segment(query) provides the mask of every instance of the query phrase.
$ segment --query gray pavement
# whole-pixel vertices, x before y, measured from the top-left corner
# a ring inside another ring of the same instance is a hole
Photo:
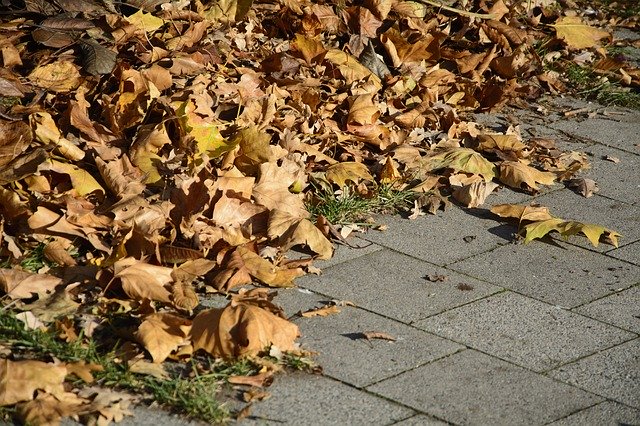
[[[317,360],[324,370],[323,375],[281,373],[270,388],[271,398],[255,404],[243,424],[339,425],[432,425],[455,424],[500,425],[599,425],[640,424],[640,145],[640,112],[602,106],[569,99],[557,99],[546,106],[546,116],[525,111],[510,111],[509,120],[518,119],[525,136],[553,136],[564,149],[578,149],[591,153],[592,168],[582,174],[597,181],[600,191],[588,200],[558,184],[534,196],[503,189],[479,209],[452,208],[446,212],[410,220],[397,216],[378,217],[378,221],[388,225],[387,232],[370,231],[349,241],[364,248],[339,247],[333,260],[319,263],[323,275],[302,277],[298,282],[300,288],[280,290],[276,300],[289,315],[335,300],[347,300],[355,304],[330,317],[294,318],[301,329],[303,347],[318,352]],[[603,225],[621,232],[620,248],[604,245],[594,248],[580,236],[567,241],[557,238],[522,245],[513,243],[514,227],[494,220],[486,209],[503,202],[539,202],[559,216]],[[184,424],[156,409],[137,408],[138,417],[127,419],[124,424]],[[484,115],[477,117],[484,124],[498,128],[507,123],[506,115]],[[371,330],[392,335],[397,341],[361,339],[358,335]],[[561,112],[586,107],[590,114],[564,118]],[[426,276],[446,276],[446,280],[431,282]],[[619,158],[619,164],[604,159],[606,154]]]
[[[640,112],[602,106],[571,99],[557,99],[547,106],[547,116],[524,111],[510,111],[509,120],[518,119],[525,137],[542,136],[555,138],[563,149],[587,151],[593,168],[581,174],[596,180],[601,191],[587,199],[558,184],[534,196],[503,189],[478,210],[457,208],[409,221],[397,215],[377,218],[389,227],[386,232],[372,231],[360,235],[354,244],[372,243],[362,250],[340,246],[334,259],[321,265],[324,274],[300,278],[298,289],[280,290],[277,300],[289,315],[334,300],[351,300],[357,307],[344,307],[338,315],[322,318],[297,318],[304,347],[318,352],[317,360],[324,368],[323,378],[289,374],[277,375],[270,400],[255,404],[246,424],[367,424],[432,425],[448,424],[511,425],[519,424],[590,425],[640,424],[640,179]],[[522,245],[511,242],[515,228],[495,220],[485,210],[503,202],[534,202],[547,206],[558,216],[602,225],[622,233],[619,249],[605,244],[595,248],[579,235],[567,241],[557,238]],[[397,341],[353,339],[358,333],[375,330],[393,335]],[[477,118],[486,125],[499,128],[507,123],[507,114],[486,114]],[[566,118],[561,112],[586,107],[590,112]],[[442,275],[448,278],[437,283],[426,280],[426,275]],[[617,164],[603,158],[608,155],[621,159]]]

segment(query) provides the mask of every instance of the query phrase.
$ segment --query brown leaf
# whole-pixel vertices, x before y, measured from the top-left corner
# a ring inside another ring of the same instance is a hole
[[[567,182],[567,185],[574,190],[574,191],[587,198],[591,197],[595,193],[599,191],[597,184],[594,180],[586,178],[578,178],[576,179],[572,179]]]
[[[180,346],[189,343],[187,338],[191,329],[191,321],[173,314],[163,313],[157,313],[146,316],[144,320],[135,334],[136,339],[140,342],[151,355],[155,363],[161,363],[174,351]]]
[[[68,373],[66,374],[72,374],[83,380],[86,383],[93,383],[94,379],[92,372],[97,371],[102,371],[104,370],[103,366],[98,364],[92,363],[87,363],[83,361],[72,363],[67,363],[66,366]]]
[[[433,274],[428,274],[430,275],[426,275],[424,278],[431,282],[441,282],[446,280],[449,278],[445,275]]]
[[[58,423],[63,418],[85,413],[87,410],[87,400],[79,397],[75,394],[70,392],[64,392],[53,395],[43,392],[38,392],[37,397],[31,401],[16,405],[16,416],[23,424],[44,425],[53,425]]]
[[[188,311],[195,309],[199,303],[199,299],[191,283],[183,282],[176,282],[172,287],[172,296],[173,304],[176,308]]]
[[[250,376],[231,376],[227,379],[228,383],[236,385],[244,385],[258,387],[262,387],[269,386],[273,380],[273,372],[265,372]]]
[[[475,182],[471,184],[456,188],[453,193],[454,198],[466,207],[473,208],[477,207],[483,204],[487,198],[499,185],[493,182],[487,182],[482,181],[478,182]]]
[[[122,288],[128,296],[136,300],[147,299],[158,301],[166,303],[171,303],[171,294],[167,287],[173,280],[171,275],[172,269],[153,265],[129,257],[117,261],[114,265],[114,278],[119,278],[122,284]]]
[[[190,336],[195,351],[201,349],[216,357],[231,358],[256,355],[272,345],[283,351],[290,351],[296,349],[295,339],[299,336],[299,331],[296,325],[266,310],[256,306],[240,303],[234,306],[230,305],[223,309],[209,309],[198,314],[194,319]]]
[[[66,92],[76,88],[80,85],[81,80],[81,76],[76,66],[71,61],[61,60],[47,65],[36,67],[27,77],[30,82],[36,86],[54,92]]]
[[[60,240],[61,239],[54,239],[54,240],[46,244],[43,251],[44,256],[50,261],[59,265],[64,266],[73,266],[77,265],[76,260],[69,254]]]
[[[396,341],[397,339],[389,334],[387,333],[375,331],[369,331],[365,332],[362,332],[363,337],[367,339],[367,340],[378,339],[392,341]]]
[[[325,317],[326,316],[339,313],[340,309],[335,305],[328,305],[322,307],[316,308],[300,313],[301,317],[309,318],[319,316]]]
[[[0,269],[0,290],[12,299],[27,299],[31,298],[35,295],[42,297],[52,292],[58,285],[62,283],[62,279],[46,274],[35,274],[23,271],[10,269]]]
[[[64,392],[63,382],[67,373],[67,369],[64,365],[27,360],[23,361],[12,361],[5,359],[0,359],[0,406],[12,405],[18,402],[32,400],[36,390],[43,390],[51,394],[60,394]]]
[[[501,204],[495,206],[490,209],[491,212],[501,217],[508,218],[514,218],[521,222],[524,221],[539,221],[552,219],[554,218],[550,213],[548,207],[540,206],[526,206],[511,204]]]
[[[553,173],[540,171],[522,162],[505,161],[500,166],[500,181],[514,188],[521,189],[531,192],[539,191],[538,183],[545,185],[553,185],[556,179],[556,175]]]

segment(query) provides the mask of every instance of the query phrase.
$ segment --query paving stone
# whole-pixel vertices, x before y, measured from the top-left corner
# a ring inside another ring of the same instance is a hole
[[[579,307],[572,310],[573,311],[634,332],[640,334],[640,284],[630,288]]]
[[[575,307],[636,284],[640,275],[640,267],[573,246],[561,243],[547,242],[537,240],[525,245],[509,245],[448,266],[448,268],[463,272],[475,277],[516,291],[552,304],[570,308]]]
[[[622,202],[613,200],[597,195],[587,198],[566,189],[536,198],[536,203],[549,207],[552,215],[569,220],[575,220],[587,223],[596,224],[615,231],[623,235],[619,240],[620,247],[633,242],[640,240],[640,206],[636,207]],[[614,252],[618,249],[611,245],[602,243],[595,248],[584,235],[571,236],[568,241],[579,246],[602,252]],[[554,238],[562,240],[561,236],[555,234]]]
[[[512,238],[513,228],[505,226],[495,221],[487,211],[476,209],[472,209],[467,212],[454,206],[445,212],[440,212],[436,215],[421,216],[414,220],[405,219],[398,216],[381,216],[376,219],[389,227],[386,232],[372,231],[365,234],[362,238],[403,253],[411,255],[435,264],[442,265],[493,249],[501,244],[508,243]]]
[[[640,339],[634,340],[598,353],[561,367],[548,373],[551,376],[602,396],[621,402],[636,408],[640,408]]]
[[[634,144],[638,142],[638,127],[637,123],[629,122],[621,122],[611,118],[590,118],[583,121],[570,120],[570,119],[559,120],[549,124],[549,127],[569,133],[580,137],[589,139],[607,146],[619,148],[632,153],[636,153]]]
[[[511,362],[536,371],[544,371],[635,337],[633,334],[568,311],[510,292],[504,292],[418,322],[415,326],[461,343]]]
[[[334,265],[348,261],[356,258],[382,249],[382,247],[358,237],[361,233],[356,233],[354,237],[349,237],[347,240],[352,247],[341,244],[335,244],[334,254],[332,258],[327,260],[315,260],[313,264],[321,269],[330,267]],[[296,258],[309,256],[309,254],[303,254],[294,250],[292,250],[286,254],[291,258]]]
[[[301,286],[336,299],[348,300],[363,308],[403,322],[408,323],[478,299],[501,290],[500,288],[390,250],[385,249],[327,269],[322,276],[305,276],[298,281]],[[441,282],[432,282],[426,279],[426,275],[445,275],[447,279]],[[456,287],[461,283],[472,286],[473,290],[464,292]]]
[[[640,172],[640,155],[630,155],[617,149],[599,145],[595,145],[588,148],[585,152],[590,153],[591,169],[585,171],[582,175],[590,178],[596,181],[600,189],[597,194],[630,204],[640,205]],[[615,163],[604,159],[606,155],[618,158],[621,162]],[[636,143],[640,140],[637,138]]]
[[[394,424],[394,426],[444,426],[450,424],[425,415],[419,414]]]
[[[603,399],[586,392],[473,350],[466,350],[368,387],[371,391],[405,404],[417,410],[456,424],[518,425],[542,424],[569,414],[598,402]]]
[[[615,258],[624,260],[635,264],[640,266],[640,241],[634,243],[612,251],[611,251],[606,254]]]
[[[560,420],[550,423],[550,426],[581,426],[588,425],[611,426],[634,425],[640,424],[640,410],[634,409],[621,404],[610,401],[605,401],[594,406],[580,411]]]
[[[318,425],[371,425],[372,421],[378,424],[390,424],[413,415],[413,411],[407,408],[336,381],[325,377],[302,374],[288,374],[276,376],[275,383],[267,390],[273,395],[269,399],[254,405],[251,415],[243,424],[263,424]]]
[[[460,345],[406,325],[357,308],[347,306],[340,308],[342,312],[325,317],[296,318],[295,322],[299,325],[303,337],[300,340],[302,346],[319,354],[315,358],[322,367],[325,374],[341,381],[362,387],[455,352],[464,348]],[[386,333],[397,340],[393,341],[379,339],[366,340],[362,333],[372,331]]]

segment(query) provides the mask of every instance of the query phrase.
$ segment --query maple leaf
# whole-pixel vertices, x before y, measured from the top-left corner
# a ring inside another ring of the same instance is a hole
[[[166,286],[173,281],[171,274],[173,269],[152,265],[129,257],[117,261],[114,265],[114,278],[119,278],[122,284],[122,288],[127,295],[135,300],[148,299],[167,303],[171,303],[171,294]]]
[[[329,166],[326,171],[326,179],[342,188],[346,185],[348,181],[358,184],[361,179],[368,180],[373,180],[373,178],[364,164],[355,162],[342,162]]]
[[[561,18],[553,25],[559,38],[565,42],[569,48],[577,50],[588,48],[595,46],[600,40],[611,36],[609,32],[593,27],[583,23],[580,17],[576,16],[566,16]]]
[[[216,357],[229,358],[248,356],[255,356],[272,345],[283,351],[291,351],[297,348],[295,341],[299,334],[298,326],[266,310],[254,305],[243,303],[239,303],[234,306],[230,304],[223,309],[211,309],[201,312],[194,318],[190,337],[193,344],[194,350],[203,350]]]
[[[461,171],[467,173],[477,174],[483,177],[486,182],[490,181],[497,175],[495,165],[486,159],[480,153],[468,148],[453,148],[425,158],[420,162],[421,166],[427,171],[433,171],[445,168],[450,168],[456,171]]]
[[[54,365],[56,364],[30,360],[18,361],[12,361],[5,359],[0,359],[0,406],[12,405],[18,402],[33,400],[35,390],[43,390],[51,394],[60,394],[64,392],[63,382],[67,373],[67,368],[62,364]]]
[[[519,222],[526,221],[542,221],[555,218],[550,213],[548,207],[540,206],[526,206],[511,204],[501,204],[495,206],[490,209],[491,212],[501,217],[518,219]]]
[[[191,329],[191,321],[175,315],[167,313],[155,313],[145,317],[135,334],[136,338],[152,356],[154,363],[159,363],[163,361],[174,351],[180,346],[187,343],[187,337]]]
[[[9,269],[0,269],[0,290],[13,299],[27,299],[32,298],[35,293],[41,297],[53,291],[56,287],[62,283],[62,279],[46,274],[35,274],[24,271]]]
[[[534,192],[539,190],[538,183],[546,185],[551,185],[555,182],[556,176],[554,173],[540,171],[522,162],[505,161],[500,166],[500,181],[512,187],[529,191]]]

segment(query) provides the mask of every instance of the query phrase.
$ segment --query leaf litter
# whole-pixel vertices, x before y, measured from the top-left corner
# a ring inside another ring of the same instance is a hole
[[[310,215],[318,188],[338,196],[347,192],[367,199],[383,185],[413,193],[411,218],[447,208],[451,198],[464,207],[479,208],[500,185],[535,195],[543,187],[564,181],[588,198],[597,188],[594,182],[575,176],[589,165],[584,154],[560,151],[552,140],[522,138],[516,127],[499,134],[468,119],[473,112],[494,111],[509,103],[524,108],[542,94],[563,92],[564,84],[545,64],[557,57],[575,60],[586,54],[602,58],[596,67],[631,88],[640,85],[640,71],[627,61],[609,67],[603,46],[610,41],[612,26],[634,26],[634,18],[591,14],[580,1],[558,9],[554,2],[454,1],[449,3],[388,0],[365,2],[216,1],[154,2],[9,2],[0,27],[3,67],[0,74],[0,285],[6,307],[34,328],[52,330],[67,342],[83,343],[117,329],[118,348],[109,340],[101,341],[136,372],[166,379],[169,366],[208,357],[227,360],[251,358],[262,365],[261,372],[249,378],[232,377],[228,382],[264,386],[280,368],[268,354],[305,354],[296,341],[300,331],[274,302],[275,288],[295,286],[295,278],[318,271],[312,260],[331,258],[334,244],[360,228]],[[128,414],[129,396],[81,385],[102,374],[100,365],[36,360],[37,353],[12,348],[0,361],[1,405],[15,407],[18,419],[37,424],[90,414],[99,422],[119,421]],[[554,231],[565,237],[582,233],[595,245],[602,240],[617,245],[617,233],[602,227],[554,217],[543,207],[503,205],[490,210],[499,216],[516,220],[526,243]],[[301,316],[323,316],[339,312],[345,301],[306,312]],[[290,248],[304,249],[309,256],[295,260],[286,257]],[[202,298],[220,298],[220,308],[204,308]],[[396,340],[383,332],[367,332],[364,338]],[[428,281],[444,281],[445,276],[427,275]],[[255,392],[246,401],[265,397]]]

